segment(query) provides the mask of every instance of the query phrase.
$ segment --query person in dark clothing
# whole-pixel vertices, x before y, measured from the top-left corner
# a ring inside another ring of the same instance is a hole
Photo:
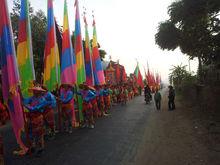
[[[173,87],[174,86],[169,86],[169,93],[168,97],[169,101],[168,102],[168,106],[169,110],[174,110],[175,108],[175,101],[174,103],[175,99],[175,91]]]
[[[161,95],[158,89],[156,89],[154,96],[155,103],[157,111],[158,110],[160,110],[161,106]]]
[[[150,99],[152,97],[151,94],[151,90],[149,86],[147,84],[144,88],[144,93],[145,95],[149,95]]]
[[[147,98],[148,101],[146,102],[148,102],[152,99],[151,90],[149,86],[147,84],[144,88],[144,92],[145,100],[145,102]]]

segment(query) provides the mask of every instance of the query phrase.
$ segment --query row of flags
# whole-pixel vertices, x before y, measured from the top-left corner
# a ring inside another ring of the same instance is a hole
[[[145,78],[146,82],[148,85],[150,87],[154,89],[157,88],[159,89],[162,81],[161,79],[161,75],[159,73],[155,73],[151,71],[150,72],[149,66],[146,74],[146,69],[145,72]]]
[[[84,20],[86,28],[86,42],[85,40],[86,50],[84,53],[83,47],[80,22],[80,16],[78,0],[75,1],[76,16],[75,19],[75,31],[74,50],[72,43],[69,26],[67,2],[64,0],[64,14],[62,38],[62,47],[61,66],[60,63],[60,59],[56,36],[56,23],[54,17],[53,0],[47,0],[47,30],[44,54],[44,67],[43,84],[51,91],[57,88],[61,84],[67,84],[78,85],[86,81],[90,85],[101,85],[105,84],[104,74],[98,48],[95,20],[93,23],[93,35],[92,46],[90,43],[85,15],[84,16]],[[21,140],[20,133],[24,126],[24,119],[21,101],[21,94],[25,97],[29,96],[28,90],[35,79],[35,75],[33,59],[31,28],[29,12],[29,0],[21,0],[21,10],[19,20],[18,45],[17,50],[17,59],[14,45],[12,29],[9,14],[7,0],[0,0],[1,3],[0,8],[0,15],[1,19],[0,24],[0,67],[2,71],[2,86],[4,102],[8,105],[12,124],[17,141],[21,148],[25,150],[25,146]]]
[[[159,73],[155,73],[151,71],[150,70],[148,65],[148,69],[147,74],[145,69],[144,67],[145,77],[145,83],[153,90],[157,88],[158,89],[160,88],[161,84],[161,75]],[[134,74],[135,81],[137,85],[143,88],[144,87],[144,83],[140,70],[138,62],[137,65],[135,69]]]
[[[47,11],[47,30],[44,55],[44,67],[43,84],[51,91],[57,88],[61,84],[67,84],[78,85],[85,82],[89,85],[101,85],[105,84],[105,78],[99,53],[98,46],[95,20],[93,20],[93,34],[92,45],[89,38],[88,29],[85,13],[84,12],[85,34],[85,51],[83,45],[81,31],[79,8],[78,0],[75,1],[75,5],[76,11],[75,20],[74,49],[71,38],[69,26],[67,2],[64,0],[64,13],[62,37],[62,47],[61,66],[60,63],[60,59],[56,35],[57,31],[56,23],[54,17],[53,0],[48,0]],[[22,143],[20,133],[24,126],[24,119],[21,101],[21,94],[25,97],[29,96],[28,90],[35,79],[35,73],[33,61],[32,39],[31,34],[31,29],[29,13],[29,0],[21,0],[21,10],[19,20],[18,45],[17,50],[17,59],[14,45],[12,29],[9,14],[7,0],[0,0],[1,3],[0,8],[0,65],[2,72],[2,89],[4,101],[8,106],[12,124],[17,141],[17,142],[22,149],[26,150],[26,146]],[[149,70],[145,77],[149,86],[154,86],[160,83],[161,79],[159,75],[154,76]],[[136,83],[143,88],[144,85],[141,73],[137,63],[134,74],[135,75]],[[122,80],[126,82],[126,73],[123,67],[122,74]],[[82,110],[82,100],[79,96],[78,101],[80,110]],[[82,115],[80,112],[80,120],[82,120]],[[117,70],[116,74],[121,74]]]
[[[80,17],[79,7],[78,0],[75,1],[75,18],[74,49],[72,43],[69,26],[68,13],[67,3],[66,0],[64,2],[64,17],[63,22],[62,43],[62,47],[61,66],[60,64],[59,53],[57,41],[56,36],[56,25],[54,17],[53,0],[48,0],[47,21],[47,32],[45,45],[44,58],[44,65],[43,84],[51,91],[56,89],[59,84],[80,84],[86,82],[90,85],[101,85],[105,83],[104,74],[99,53],[97,39],[95,21],[93,23],[94,32],[93,33],[93,38],[92,47],[89,39],[88,30],[88,26],[86,21],[85,14],[84,16],[86,39],[86,51],[84,52],[81,32]],[[35,76],[33,60],[33,55],[31,39],[31,28],[29,14],[29,0],[21,0],[21,13],[19,21],[18,60],[18,65],[20,76],[22,93],[24,96],[28,96],[28,89],[30,86],[31,82],[35,80]]]

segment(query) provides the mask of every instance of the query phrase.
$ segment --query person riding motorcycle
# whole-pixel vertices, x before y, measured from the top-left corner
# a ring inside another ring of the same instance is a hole
[[[151,98],[152,100],[151,90],[149,86],[147,84],[144,88],[144,94],[146,103],[150,102]]]

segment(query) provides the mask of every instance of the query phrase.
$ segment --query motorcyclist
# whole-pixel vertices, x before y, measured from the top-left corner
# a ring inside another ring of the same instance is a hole
[[[147,96],[148,97],[150,101],[152,99],[151,90],[149,86],[147,84],[144,88],[145,101]]]

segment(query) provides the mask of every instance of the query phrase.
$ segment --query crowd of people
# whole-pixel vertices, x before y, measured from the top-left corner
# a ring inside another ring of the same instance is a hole
[[[30,92],[32,96],[28,98],[21,98],[23,103],[24,111],[25,123],[26,143],[28,148],[27,151],[21,150],[14,152],[14,154],[21,155],[29,154],[33,154],[37,156],[40,156],[44,150],[45,144],[45,139],[52,140],[56,135],[56,133],[61,132],[72,133],[73,129],[77,127],[82,128],[86,128],[95,129],[95,123],[98,118],[104,117],[109,115],[111,107],[118,104],[124,105],[130,100],[134,97],[140,94],[138,88],[132,84],[104,85],[90,86],[84,83],[78,86],[78,87],[67,84],[63,84],[55,91],[51,92],[47,90],[47,88],[41,85],[37,84],[33,87],[29,88],[29,92]],[[0,105],[0,124],[4,124],[9,119],[9,115],[7,110],[7,106],[4,105],[1,98]],[[82,106],[82,111],[79,111],[81,104]],[[58,123],[56,118],[56,114],[58,117]],[[1,138],[0,136],[0,143],[2,143]]]
[[[23,103],[25,123],[26,143],[28,148],[26,151],[20,150],[13,153],[19,155],[33,154],[37,156],[40,156],[44,150],[45,139],[53,140],[58,132],[71,134],[74,128],[86,128],[95,129],[95,123],[98,119],[109,115],[111,107],[118,104],[125,105],[128,101],[141,94],[140,88],[132,84],[104,85],[90,86],[84,83],[78,86],[78,87],[67,84],[62,84],[57,90],[52,92],[48,91],[46,87],[38,84],[31,88],[29,88],[29,91],[32,96],[28,98],[21,98]],[[152,101],[152,93],[154,93],[154,100],[157,110],[160,110],[161,106],[161,94],[157,88],[153,91],[146,85],[144,89],[144,95],[150,97]],[[0,97],[0,126],[4,125],[9,118],[9,115],[7,106],[3,104],[3,100]],[[168,105],[169,110],[174,110],[175,106],[174,102],[175,96],[175,91],[172,86],[169,86]],[[3,142],[1,134],[0,137],[0,155],[3,154]],[[55,119],[57,115],[58,120]],[[79,110],[82,105],[81,111]]]

